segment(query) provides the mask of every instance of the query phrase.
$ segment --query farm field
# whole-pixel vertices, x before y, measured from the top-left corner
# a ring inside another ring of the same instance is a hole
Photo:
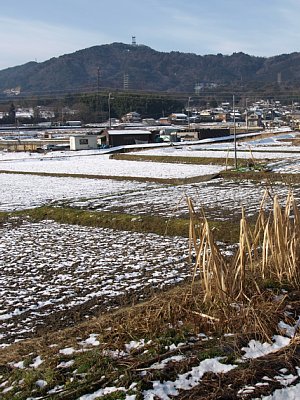
[[[172,164],[165,164],[163,169],[160,164],[139,163],[132,161],[125,161],[111,160],[108,155],[81,157],[58,157],[33,159],[27,159],[12,161],[5,161],[1,162],[1,167],[8,171],[36,172],[43,173],[55,173],[72,174],[106,176],[141,177],[146,178],[161,178],[168,179],[177,178],[182,176],[191,177],[202,175],[216,174],[221,171],[224,167],[216,165],[198,167],[191,165],[186,165],[178,164],[176,167]]]
[[[191,273],[188,261],[188,243],[186,238],[160,237],[156,235],[74,226],[56,223],[51,220],[40,223],[23,222],[20,226],[8,226],[2,227],[0,264],[1,270],[1,283],[0,346],[41,333],[46,329],[73,324],[77,321],[132,301],[146,298],[157,289],[165,289],[185,280]]]
[[[211,218],[221,220],[240,218],[242,205],[246,208],[248,215],[253,215],[257,210],[265,189],[269,189],[271,195],[277,194],[281,199],[285,198],[289,189],[288,185],[281,182],[257,184],[245,180],[239,182],[221,179],[214,179],[206,182],[183,185],[165,185],[149,182],[138,182],[90,179],[63,177],[57,177],[10,174],[0,174],[2,189],[0,196],[0,211],[14,211],[49,205],[64,207],[71,207],[84,210],[119,212],[137,215],[145,215],[150,214],[171,217],[188,217],[188,211],[186,196],[192,197],[197,205],[204,208],[206,214]],[[300,198],[300,186],[295,185],[293,189],[296,199]]]
[[[0,211],[11,211],[31,208],[53,203],[57,201],[62,202],[82,201],[86,199],[117,197],[127,193],[139,192],[143,192],[159,186],[150,182],[146,183],[139,182],[107,180],[102,180],[65,177],[57,177],[32,175],[6,174],[0,174],[1,178]]]
[[[242,173],[234,180],[218,176],[226,164],[180,164],[180,157],[232,157],[232,151],[211,148],[195,149],[190,145],[183,148],[161,148],[138,152],[142,155],[158,155],[177,157],[178,163],[117,160],[103,154],[69,156],[67,152],[42,158],[18,155],[15,160],[3,155],[0,166],[0,176],[1,241],[0,246],[0,394],[5,399],[79,399],[83,400],[120,398],[130,400],[149,399],[228,398],[293,399],[300,390],[299,337],[300,302],[295,289],[289,293],[287,288],[276,288],[276,296],[281,299],[263,333],[259,328],[255,333],[250,321],[244,328],[237,322],[237,330],[218,322],[220,316],[214,308],[198,310],[198,300],[193,301],[190,290],[195,262],[189,260],[188,229],[185,236],[171,236],[166,225],[165,235],[133,230],[139,219],[145,217],[189,221],[187,197],[191,198],[197,211],[204,209],[207,220],[223,223],[239,223],[243,208],[250,219],[257,215],[263,195],[268,190],[265,208],[270,211],[275,195],[283,206],[291,187],[283,180],[268,180],[263,174],[261,183],[243,179]],[[265,142],[245,143],[245,157],[267,160],[268,168],[282,174],[297,174],[299,161],[296,146],[276,139],[276,150]],[[114,216],[126,215],[133,228],[129,230],[120,223],[116,229],[88,224],[86,220],[79,224],[49,218],[33,219],[31,211],[44,207],[51,207],[52,212],[81,213],[92,220],[100,213],[109,215],[113,223]],[[157,182],[155,178],[172,179],[199,176],[207,177],[203,182],[180,184]],[[218,243],[219,248],[231,255],[237,244],[228,241],[224,228],[224,243]],[[299,204],[300,184],[291,185],[295,200]],[[223,393],[216,397],[208,397],[217,393],[221,381]],[[150,178],[148,182],[127,178]],[[269,307],[269,299],[259,299]],[[239,372],[242,363],[244,372]]]

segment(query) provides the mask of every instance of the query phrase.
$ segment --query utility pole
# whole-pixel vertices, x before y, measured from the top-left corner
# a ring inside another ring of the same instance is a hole
[[[20,125],[19,127],[20,123],[19,121],[16,117],[15,122],[16,122],[16,126],[18,134],[18,140],[20,143]]]
[[[96,109],[98,112],[99,118],[101,113],[100,100],[100,67],[98,67],[97,70],[97,105]],[[97,115],[96,118],[97,120]]]
[[[190,105],[191,97],[188,97],[188,104],[187,108],[188,114],[188,127],[190,131]]]
[[[237,151],[236,134],[236,125],[235,108],[235,95],[233,95],[233,119],[234,127],[233,125],[234,131],[234,152],[235,168],[237,171]]]
[[[245,109],[246,113],[246,130],[248,134],[248,98],[246,98],[246,111]]]
[[[109,93],[108,98],[108,106],[109,122],[109,129],[111,129],[111,100],[114,98],[111,96],[112,94],[113,93]]]
[[[97,94],[99,98],[100,81],[100,67],[98,67],[97,70]]]

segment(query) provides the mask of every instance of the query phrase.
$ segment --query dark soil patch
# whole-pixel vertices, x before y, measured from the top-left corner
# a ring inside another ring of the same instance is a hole
[[[221,400],[250,399],[269,395],[275,390],[284,387],[278,380],[274,379],[275,376],[282,376],[291,374],[298,376],[296,367],[299,367],[300,351],[300,345],[299,341],[294,341],[289,347],[275,353],[272,353],[266,356],[249,361],[237,368],[225,374],[219,374],[207,373],[202,380],[200,385],[189,391],[183,392],[176,398],[180,400]],[[294,386],[300,382],[300,376],[293,382]],[[253,390],[245,391],[242,390],[248,387],[253,387]],[[285,369],[286,371],[284,375],[281,372]],[[264,382],[267,385],[259,385]]]

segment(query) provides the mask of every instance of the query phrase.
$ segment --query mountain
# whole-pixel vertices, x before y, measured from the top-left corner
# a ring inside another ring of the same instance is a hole
[[[105,45],[95,46],[58,57],[50,59],[42,63],[30,62],[23,65],[5,69],[0,71],[0,92],[10,89],[20,87],[22,93],[34,92],[41,93],[63,92],[72,90],[87,91],[105,88],[122,89],[124,84],[124,74],[128,79],[128,87],[133,90],[183,92],[193,92],[196,83],[201,83],[202,87],[228,85],[275,84],[278,79],[287,84],[300,85],[300,53],[285,54],[268,58],[251,56],[240,52],[229,55],[198,55],[190,53],[172,52],[159,52],[143,45],[131,45],[120,43],[114,43]]]

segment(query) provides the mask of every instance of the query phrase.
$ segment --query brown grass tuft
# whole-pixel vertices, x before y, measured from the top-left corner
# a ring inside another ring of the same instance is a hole
[[[230,258],[224,256],[215,241],[211,230],[203,212],[200,218],[196,213],[192,201],[188,198],[188,203],[190,215],[190,251],[194,250],[196,254],[193,282],[195,282],[197,276],[199,275],[202,288],[204,292],[204,301],[213,301],[221,303],[230,303],[234,301],[244,301],[251,302],[252,297],[260,294],[266,280],[272,281],[278,285],[288,284],[295,289],[299,289],[300,281],[300,214],[292,192],[287,195],[285,207],[281,206],[277,196],[273,197],[273,209],[268,213],[265,208],[265,202],[269,194],[266,190],[264,195],[254,229],[250,229],[243,208],[240,223],[239,245],[235,256]]]

